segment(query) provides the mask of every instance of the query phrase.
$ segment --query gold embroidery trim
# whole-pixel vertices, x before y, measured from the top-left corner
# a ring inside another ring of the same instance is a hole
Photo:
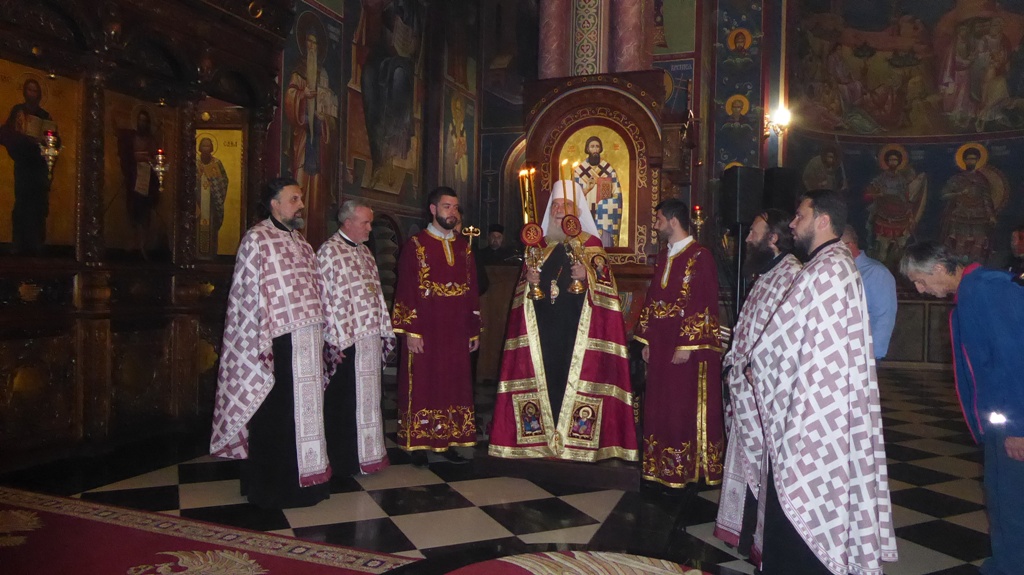
[[[537,389],[537,380],[534,378],[527,378],[523,379],[500,381],[498,389],[498,393],[512,393],[528,391],[533,391]]]
[[[447,282],[443,284],[430,280],[430,267],[426,261],[426,248],[419,242],[418,238],[412,237],[416,247],[416,253],[419,264],[418,279],[419,290],[423,297],[429,297],[433,294],[443,297],[459,297],[469,292],[469,268],[467,262],[467,278],[466,283]],[[446,258],[451,258],[448,244],[444,243]],[[453,259],[448,264],[453,265]],[[441,240],[447,242],[453,240]]]
[[[411,325],[412,321],[413,320],[417,319],[417,312],[415,309],[411,309],[401,302],[395,302],[392,320],[393,320],[393,326],[397,328],[403,325]]]
[[[586,349],[592,351],[596,351],[614,355],[618,357],[628,358],[626,347],[623,345],[609,341],[592,338],[588,340]]]
[[[411,445],[413,440],[443,441],[450,445],[454,442],[465,442],[471,439],[470,445],[475,444],[476,431],[474,407],[456,405],[445,409],[421,409],[414,413],[407,411],[399,414],[399,421],[398,438],[408,447],[417,448]],[[410,410],[411,408],[411,391],[410,393]],[[432,449],[437,449],[432,446],[426,446]]]
[[[632,405],[632,394],[615,385],[603,383],[592,382],[584,380],[580,380],[577,385],[579,386],[578,392],[590,395],[613,398],[628,405]]]
[[[683,319],[679,335],[692,341],[697,340],[705,340],[709,339],[717,341],[719,336],[719,322],[717,317],[711,314],[709,308],[705,308],[704,312],[699,312]]]
[[[506,339],[503,350],[508,351],[530,346],[529,336],[517,336],[517,337]]]

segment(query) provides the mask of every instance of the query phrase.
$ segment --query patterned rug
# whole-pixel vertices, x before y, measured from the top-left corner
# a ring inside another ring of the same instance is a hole
[[[563,551],[523,554],[481,562],[452,571],[450,575],[524,575],[528,574],[543,575],[708,575],[703,571],[683,566],[669,561],[619,553],[580,551]]]
[[[355,549],[313,543],[286,537],[237,529],[170,516],[118,508],[71,499],[0,487],[0,571],[6,575],[53,573],[153,575],[175,573],[216,573],[220,575],[256,575],[270,573],[300,573],[312,575],[380,574],[409,563],[411,559]]]

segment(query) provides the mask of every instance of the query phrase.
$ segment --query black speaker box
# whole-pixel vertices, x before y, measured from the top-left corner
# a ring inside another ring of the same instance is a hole
[[[762,169],[743,166],[733,166],[723,173],[720,186],[722,225],[729,226],[736,224],[750,224],[762,210],[764,175]]]
[[[801,179],[796,169],[783,167],[774,167],[766,170],[764,176],[764,190],[763,209],[776,208],[791,214],[795,212],[797,198],[804,191]]]

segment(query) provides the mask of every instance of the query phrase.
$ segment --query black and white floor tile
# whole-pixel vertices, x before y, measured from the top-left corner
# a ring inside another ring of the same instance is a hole
[[[565,484],[537,483],[522,479],[490,476],[476,472],[472,464],[456,465],[439,458],[425,469],[411,466],[406,455],[391,444],[391,467],[377,475],[333,479],[331,498],[312,508],[272,511],[251,506],[239,494],[239,464],[201,455],[205,437],[172,438],[157,446],[53,464],[0,477],[1,484],[300,538],[427,559],[401,569],[402,573],[439,573],[469,562],[520,552],[556,549],[590,549],[628,552],[671,560],[725,575],[754,572],[752,566],[712,535],[719,490],[710,488],[673,498],[654,491],[593,490],[574,486],[570,476]],[[964,575],[978,573],[978,565],[990,553],[982,485],[981,454],[964,427],[949,372],[906,372],[883,370],[881,390],[892,494],[901,561],[886,567],[887,575]]]

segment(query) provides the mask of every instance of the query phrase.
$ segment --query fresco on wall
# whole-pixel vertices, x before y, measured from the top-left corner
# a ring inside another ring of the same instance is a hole
[[[445,89],[443,123],[444,129],[441,141],[441,183],[454,189],[464,210],[471,214],[476,214],[470,211],[477,202],[476,194],[475,157],[476,138],[475,133],[475,107],[472,100],[458,90],[446,85]]]
[[[323,205],[330,205],[340,197],[338,172],[341,136],[344,132],[339,108],[342,82],[341,43],[342,25],[311,4],[300,3],[294,27],[285,46],[282,68],[282,171],[297,180],[307,196],[323,198]]]
[[[694,61],[691,57],[686,59],[655,61],[652,67],[663,70],[665,77],[665,100],[662,115],[663,123],[681,123],[687,120],[689,110],[688,93],[694,74]]]
[[[478,3],[464,0],[449,0],[443,4],[446,26],[444,36],[444,71],[445,79],[470,93],[475,93],[477,89],[477,55],[479,51],[478,38]]]
[[[795,87],[789,94],[795,117],[808,129],[837,133],[897,137],[987,133],[1024,130],[1024,51],[1020,48],[1024,29],[1024,3],[1019,0],[989,1],[967,0],[941,0],[926,2],[812,0],[795,7],[801,27],[790,61]]]
[[[824,140],[805,133],[793,133],[788,149],[790,165],[801,170],[805,187],[822,187],[821,183],[830,181],[845,194],[850,208],[850,220],[859,233],[862,246],[872,256],[895,270],[906,246],[920,240],[941,240],[961,261],[998,262],[1007,253],[1011,231],[1024,221],[1024,166],[1014,159],[1024,154],[1024,144],[1018,138],[922,143],[907,140],[899,142],[841,142],[841,150],[834,140]]]
[[[420,0],[364,0],[357,2],[350,0],[346,5],[346,16],[356,21],[352,34],[346,117],[348,121],[346,148],[348,174],[345,179],[359,187],[403,196],[418,204],[414,192],[420,182],[423,133],[423,108],[425,97],[422,44],[426,20],[424,5]]]
[[[696,0],[655,0],[653,4],[654,33],[654,41],[653,52],[655,56],[662,55],[687,53],[695,51],[695,27],[692,23],[696,21]]]
[[[176,167],[183,161],[194,161],[192,149],[181,153],[178,147],[176,110],[137,99],[117,92],[107,91],[104,96],[106,122],[104,156],[104,240],[107,248],[140,259],[166,259],[170,257],[170,244],[175,212]],[[168,168],[161,184],[156,170],[158,150],[163,150]]]
[[[801,32],[790,47],[789,99],[795,116],[787,140],[786,164],[800,171],[804,187],[829,187],[842,190],[850,205],[850,218],[869,254],[894,269],[908,244],[923,240],[941,240],[962,262],[975,261],[996,265],[1007,256],[1011,230],[1024,222],[1024,165],[1014,159],[1024,154],[1024,82],[1024,55],[1020,46],[1024,28],[1024,1],[940,0],[925,2],[810,0],[793,7]]]
[[[539,35],[538,4],[536,0],[493,0],[481,4],[483,66],[481,87],[483,107],[482,126],[487,128],[521,126],[523,121],[523,90],[524,82],[537,80],[538,47]]]
[[[44,252],[44,246],[74,246],[76,179],[81,98],[79,84],[75,81],[0,59],[0,110],[5,113],[0,130],[0,212],[0,242],[13,253],[23,255],[37,255]],[[38,147],[48,129],[56,133],[61,152],[53,167],[52,179]]]
[[[713,155],[714,166],[712,172],[716,177],[731,165],[760,166],[762,118],[764,114],[762,105],[761,56],[762,2],[751,2],[741,6],[733,2],[722,2],[717,22],[716,61],[716,80],[712,108],[714,116]]]

